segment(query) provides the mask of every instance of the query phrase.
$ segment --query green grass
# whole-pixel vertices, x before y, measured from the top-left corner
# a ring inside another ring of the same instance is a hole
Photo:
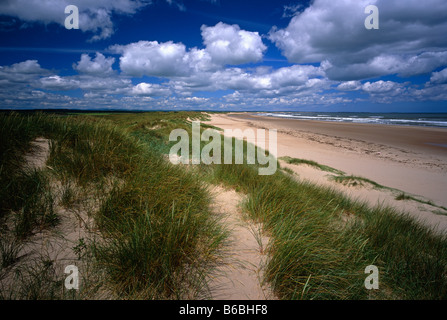
[[[424,204],[441,209],[447,211],[447,208],[436,204],[430,200],[425,200],[412,196],[406,194],[402,192],[397,189],[384,186],[376,182],[366,178],[357,176],[350,175],[350,176],[341,175],[339,176],[333,176],[329,177],[336,182],[346,185],[351,186],[362,186],[369,185],[376,189],[384,189],[399,193],[395,198],[395,200],[410,200],[415,201],[419,203]],[[447,212],[439,211],[437,212],[443,212],[440,214],[447,214]]]
[[[141,168],[121,186],[113,189],[101,208],[97,220],[107,238],[105,244],[96,246],[95,253],[100,264],[105,267],[119,290],[116,290],[130,295],[144,291],[152,298],[179,298],[190,295],[201,295],[200,287],[194,292],[185,293],[185,289],[204,282],[203,274],[218,258],[218,253],[221,243],[225,238],[225,234],[217,220],[211,214],[208,208],[210,200],[202,184],[195,177],[163,160],[159,160],[155,163],[151,161],[143,162]]]
[[[23,246],[23,245],[20,241],[13,237],[8,237],[2,236],[0,239],[0,258],[1,256],[0,265],[0,270],[8,267],[16,262],[18,258],[19,253]]]
[[[383,189],[396,190],[394,189],[390,188],[377,183],[377,182],[371,180],[363,177],[355,176],[351,175],[347,176],[343,175],[338,175],[340,176],[333,176],[329,178],[331,179],[338,183],[351,186],[362,186],[369,185],[377,189]]]
[[[394,198],[396,199],[394,200],[408,200],[412,199],[412,197],[405,194],[406,193],[402,193],[400,194]]]
[[[287,173],[291,175],[295,175],[295,172],[289,168],[282,168],[280,169]]]
[[[14,225],[14,231],[17,237],[21,238],[25,238],[31,234],[36,228],[43,228],[56,225],[58,220],[54,214],[53,205],[53,196],[49,184],[48,176],[41,169],[31,169],[26,166],[24,157],[26,153],[31,153],[34,151],[30,142],[39,135],[39,126],[43,123],[45,116],[41,114],[37,114],[33,116],[22,116],[16,113],[7,114],[1,112],[0,117],[1,126],[0,141],[0,221],[11,211],[14,213],[12,218]]]
[[[395,199],[396,200],[410,200],[415,201],[419,203],[424,204],[441,209],[444,211],[439,210],[435,211],[432,211],[436,213],[436,214],[447,215],[447,208],[443,206],[436,205],[433,201],[429,200],[424,200],[417,198],[413,196],[408,195],[403,192],[402,192],[396,196]]]
[[[324,171],[341,175],[345,174],[343,171],[336,169],[326,165],[323,165],[311,160],[301,159],[286,156],[284,157],[280,157],[279,159],[284,161],[289,164],[294,164],[298,165],[303,164],[311,166],[320,170]]]

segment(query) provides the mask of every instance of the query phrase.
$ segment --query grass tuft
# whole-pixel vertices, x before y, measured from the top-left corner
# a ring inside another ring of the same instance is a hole
[[[320,170],[341,175],[342,175],[346,174],[342,171],[326,165],[323,165],[311,160],[301,159],[286,156],[284,157],[280,157],[279,159],[284,161],[288,163],[289,164],[294,164],[298,165],[303,164],[311,166]]]

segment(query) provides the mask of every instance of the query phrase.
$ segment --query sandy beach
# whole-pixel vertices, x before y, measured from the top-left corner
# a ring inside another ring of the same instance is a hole
[[[299,178],[335,188],[354,198],[366,201],[372,205],[383,204],[407,212],[428,226],[442,232],[447,232],[447,211],[440,207],[447,207],[447,148],[440,146],[447,143],[447,129],[426,127],[362,124],[274,118],[243,113],[232,113],[228,114],[212,114],[210,124],[223,129],[277,129],[277,157],[289,156],[295,158],[310,160],[344,171],[348,175],[353,175],[369,179],[392,189],[379,189],[366,185],[341,184],[330,179],[331,174],[307,165],[292,165],[280,160],[281,167],[286,167],[294,171]],[[395,199],[401,192],[421,200],[421,201]]]

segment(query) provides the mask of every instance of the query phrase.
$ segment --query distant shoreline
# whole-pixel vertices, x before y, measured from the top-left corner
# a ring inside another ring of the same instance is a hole
[[[255,116],[262,116],[270,118],[298,120],[305,120],[331,122],[336,122],[366,124],[378,124],[404,126],[416,126],[440,128],[447,128],[447,113],[399,113],[391,112],[387,113],[367,112],[299,112],[248,112],[246,113]]]

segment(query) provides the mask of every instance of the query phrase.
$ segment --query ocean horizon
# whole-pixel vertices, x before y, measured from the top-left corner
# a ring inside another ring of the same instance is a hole
[[[447,127],[447,113],[383,113],[361,112],[306,112],[257,112],[256,115],[281,118],[304,120],[313,120],[335,122],[362,123],[396,125],[439,127]]]

